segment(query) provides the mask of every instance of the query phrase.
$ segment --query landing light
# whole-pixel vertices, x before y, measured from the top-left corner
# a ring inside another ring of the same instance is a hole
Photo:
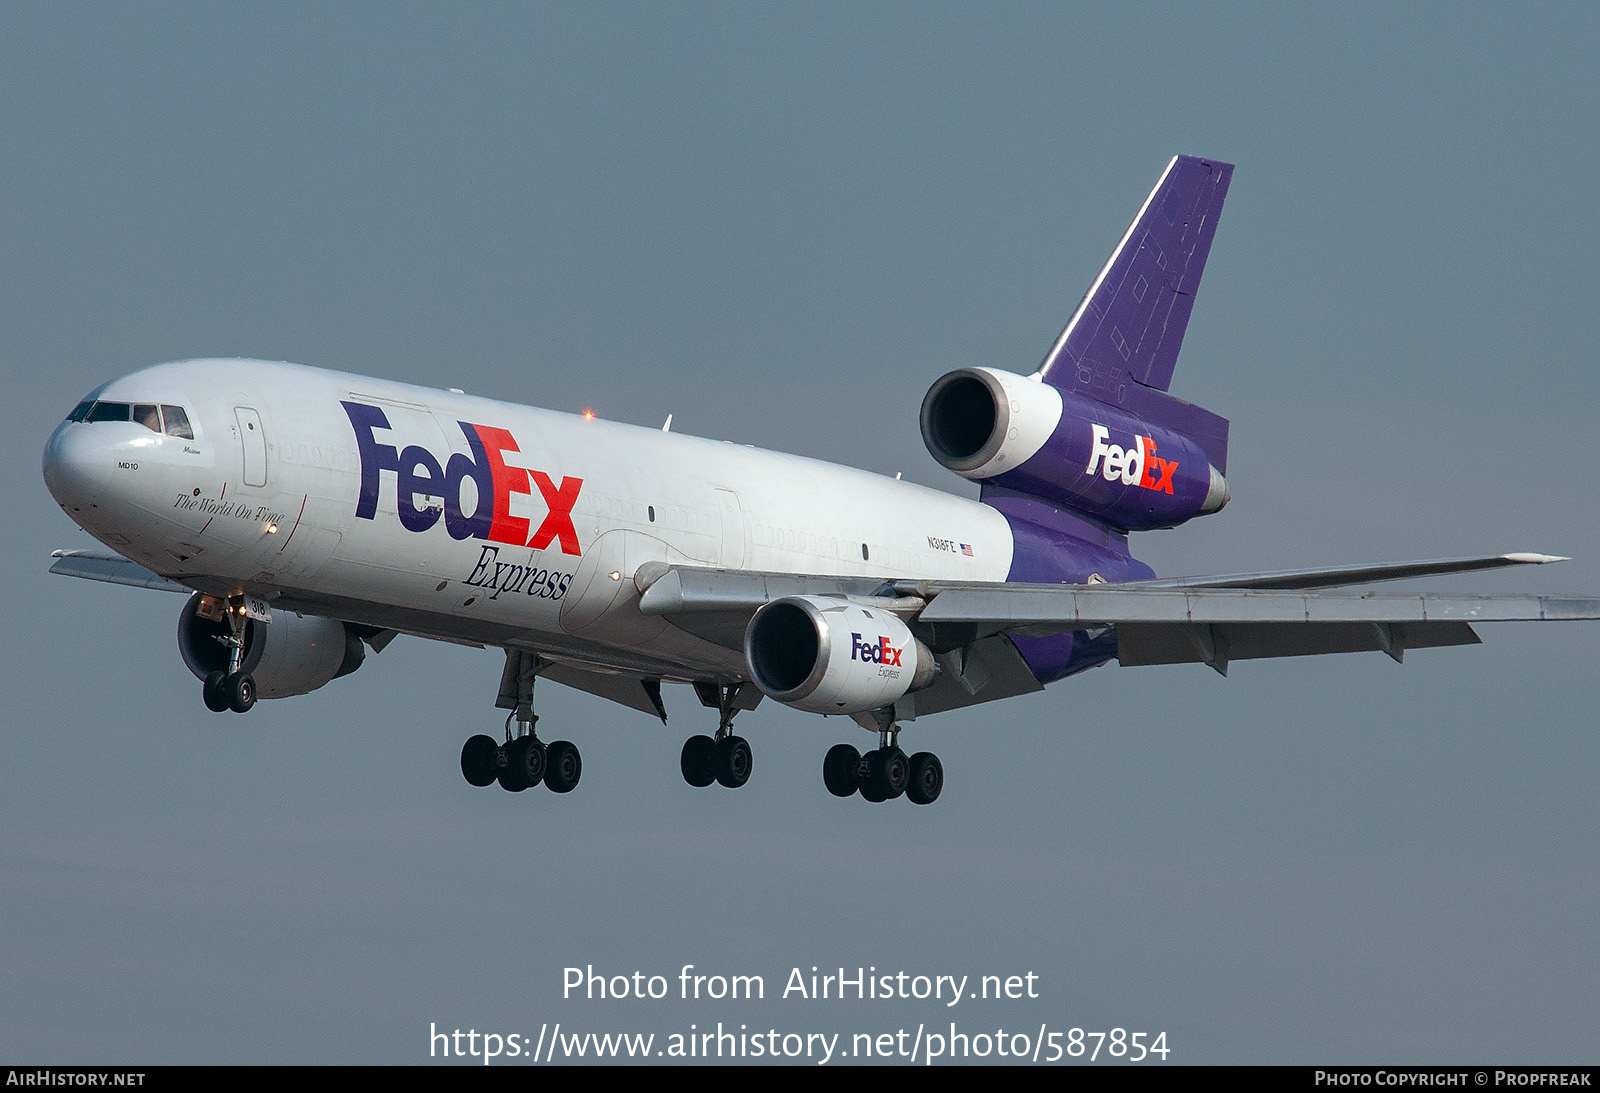
[[[621,576],[620,571],[611,571],[609,575],[610,579],[614,581],[620,581]]]
[[[593,409],[585,409],[582,416],[583,416],[585,420],[592,420],[595,415]]]
[[[266,526],[266,534],[276,534],[278,530],[278,526],[274,523],[271,523]]]

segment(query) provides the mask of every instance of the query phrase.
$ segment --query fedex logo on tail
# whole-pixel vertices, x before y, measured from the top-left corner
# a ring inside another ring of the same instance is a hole
[[[1126,485],[1136,485],[1142,488],[1174,494],[1173,475],[1180,464],[1176,461],[1169,461],[1156,455],[1157,445],[1151,438],[1141,435],[1136,436],[1136,446],[1127,449],[1109,442],[1109,430],[1104,425],[1092,424],[1092,447],[1085,473],[1091,475],[1098,470],[1107,481],[1120,481]]]
[[[397,514],[405,530],[425,532],[442,518],[451,537],[460,540],[473,538],[543,550],[557,541],[563,554],[581,555],[572,515],[583,480],[564,476],[558,487],[546,473],[505,464],[504,453],[521,451],[507,430],[458,421],[472,454],[454,453],[443,464],[425,448],[411,444],[402,449],[377,441],[373,431],[391,429],[388,419],[380,407],[349,401],[341,402],[355,432],[361,465],[361,481],[355,516],[362,519],[375,520],[382,473],[396,474]],[[536,530],[529,519],[510,514],[512,494],[530,495],[535,487],[548,511]],[[471,514],[462,511],[462,485],[471,478],[477,495]],[[417,508],[418,497],[442,497],[443,510],[428,504]]]
[[[863,642],[861,633],[852,633],[852,659],[881,665],[899,667],[904,649],[892,646],[887,637],[879,637],[876,642]]]

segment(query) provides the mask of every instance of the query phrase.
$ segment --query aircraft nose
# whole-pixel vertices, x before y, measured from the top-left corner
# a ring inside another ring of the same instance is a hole
[[[51,435],[44,450],[42,464],[44,478],[48,489],[62,507],[71,513],[98,506],[107,491],[116,458],[112,443],[103,430],[72,422],[62,422]]]

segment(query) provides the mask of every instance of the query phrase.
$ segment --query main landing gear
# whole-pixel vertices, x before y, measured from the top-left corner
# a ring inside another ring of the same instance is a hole
[[[542,782],[551,792],[568,793],[578,786],[583,766],[578,748],[569,741],[541,742],[533,729],[538,719],[531,707],[533,684],[540,663],[534,654],[507,649],[507,663],[496,705],[513,707],[506,720],[503,745],[489,735],[476,735],[466,740],[461,753],[461,771],[468,784],[483,788],[497,781],[505,790],[518,793]]]
[[[202,684],[202,698],[206,707],[213,712],[231,711],[244,714],[254,706],[257,697],[255,681],[249,672],[241,670],[244,653],[244,638],[247,621],[242,597],[235,597],[224,608],[230,634],[214,639],[229,649],[228,670],[214,670],[207,675]]]
[[[879,733],[880,747],[863,755],[851,744],[837,744],[827,752],[823,765],[823,780],[829,792],[838,797],[850,797],[858,792],[865,800],[876,803],[904,796],[915,804],[930,804],[940,796],[943,784],[942,764],[932,752],[919,752],[908,757],[898,746],[898,727],[892,727]]]
[[[733,717],[742,709],[752,708],[759,699],[759,693],[749,682],[724,687],[710,682],[697,682],[694,687],[703,704],[719,709],[719,725],[715,736],[695,735],[686,741],[681,752],[680,769],[686,783],[695,787],[706,787],[715,782],[727,788],[740,788],[749,780],[753,767],[753,755],[748,741],[732,732]]]

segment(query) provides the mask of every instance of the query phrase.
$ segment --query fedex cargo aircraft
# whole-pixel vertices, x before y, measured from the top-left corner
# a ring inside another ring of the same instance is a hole
[[[1036,372],[964,367],[936,379],[921,403],[921,434],[936,461],[981,486],[975,501],[845,467],[659,430],[291,364],[249,360],[189,360],[148,367],[90,391],[47,441],[45,483],[70,517],[115,552],[58,551],[52,572],[186,593],[177,644],[209,710],[245,714],[257,700],[299,696],[353,672],[401,633],[505,651],[495,705],[509,711],[503,731],[466,740],[460,766],[469,784],[570,791],[580,782],[581,754],[570,741],[540,739],[532,704],[536,679],[549,679],[665,719],[664,684],[686,684],[716,716],[716,732],[689,737],[680,772],[691,785],[741,787],[752,774],[752,749],[732,723],[766,698],[817,714],[846,716],[877,738],[865,753],[844,742],[825,753],[823,779],[833,795],[930,803],[940,795],[944,770],[931,751],[902,752],[898,736],[923,716],[1029,692],[1114,659],[1127,666],[1201,662],[1224,674],[1232,660],[1371,650],[1399,659],[1410,649],[1478,643],[1474,622],[1600,618],[1600,600],[1543,597],[1350,594],[1343,586],[1559,560],[1539,553],[1161,580],[1130,553],[1129,534],[1215,514],[1227,504],[1228,420],[1167,393],[1233,166],[1179,155],[1166,168]]]

